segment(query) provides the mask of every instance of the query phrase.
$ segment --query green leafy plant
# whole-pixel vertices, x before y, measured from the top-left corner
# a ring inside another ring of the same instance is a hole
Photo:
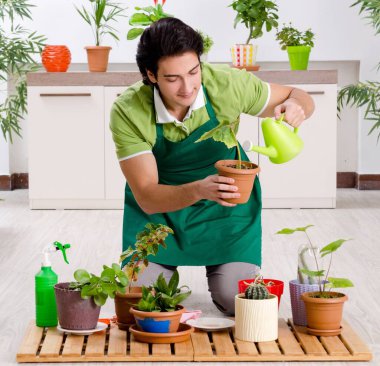
[[[236,148],[237,150],[238,160],[237,169],[244,169],[246,165],[242,164],[240,148],[236,136],[239,124],[239,117],[236,121],[232,122],[220,122],[218,126],[209,131],[205,133],[195,142],[197,143],[205,140],[211,138],[215,141],[223,142],[228,148]]]
[[[284,24],[282,29],[277,31],[276,36],[276,40],[281,44],[281,50],[285,50],[289,46],[307,46],[314,47],[314,42],[315,34],[309,29],[303,32],[300,31],[293,27],[291,22],[288,26]]]
[[[113,263],[111,267],[104,265],[100,277],[89,273],[83,269],[79,269],[75,271],[74,276],[76,282],[71,282],[69,288],[72,289],[81,291],[81,296],[83,299],[94,298],[94,302],[99,306],[103,306],[105,303],[108,297],[114,298],[116,293],[125,293],[126,287],[128,284],[128,279],[125,273],[123,272],[118,264]]]
[[[150,312],[166,312],[175,311],[178,305],[186,299],[191,293],[189,287],[184,285],[178,288],[179,280],[179,274],[176,269],[167,284],[162,272],[152,286],[148,287],[142,286],[142,298],[136,306],[138,310]],[[185,292],[181,290],[185,288],[189,290]]]
[[[337,101],[338,107],[338,117],[344,105],[349,105],[357,108],[365,106],[364,119],[368,121],[372,121],[373,125],[368,133],[368,136],[377,129],[379,129],[377,143],[379,142],[380,136],[380,82],[376,81],[371,81],[361,82],[361,81],[357,84],[353,84],[343,87],[338,93],[338,97]],[[360,9],[359,14],[366,13],[365,19],[368,19],[375,30],[376,35],[380,33],[380,0],[358,0],[350,7],[360,5]],[[380,62],[378,65],[378,71],[380,68]]]
[[[120,255],[119,262],[120,264],[129,258],[129,260],[126,264],[123,269],[126,274],[131,287],[133,281],[137,281],[137,279],[139,274],[144,268],[148,266],[149,262],[147,258],[150,255],[156,255],[160,247],[166,248],[165,238],[170,234],[174,234],[173,230],[166,225],[160,224],[148,223],[143,231],[139,232],[136,236],[137,241],[134,246],[130,246]]]
[[[90,10],[87,10],[83,5],[81,10],[75,6],[76,9],[85,22],[90,25],[92,30],[95,41],[95,46],[100,46],[104,35],[108,34],[117,41],[119,40],[116,29],[109,24],[112,22],[116,22],[117,18],[126,16],[124,14],[125,9],[118,3],[114,3],[108,0],[89,0],[90,4]]]
[[[237,0],[228,6],[233,8],[237,13],[234,22],[234,29],[240,23],[244,24],[249,31],[249,34],[245,44],[249,44],[252,39],[257,39],[263,35],[263,30],[264,24],[266,32],[270,32],[274,28],[278,27],[278,21],[277,23],[278,16],[277,14],[278,8],[276,3],[268,0]]]
[[[319,250],[322,258],[327,255],[330,255],[330,259],[329,264],[327,271],[321,268],[316,254],[314,250],[315,248],[312,243],[308,234],[307,235],[307,230],[314,225],[308,225],[306,226],[293,229],[285,228],[277,232],[277,234],[283,234],[288,235],[292,234],[296,232],[302,232],[306,235],[310,248],[314,254],[314,257],[317,271],[312,271],[305,268],[301,268],[300,271],[308,276],[318,278],[318,282],[319,292],[318,297],[323,298],[327,298],[332,297],[330,293],[333,288],[341,288],[352,287],[353,283],[349,279],[341,278],[329,277],[331,267],[332,259],[332,254],[339,249],[342,245],[342,244],[351,239],[339,239],[328,244]],[[326,291],[329,289],[330,291]]]
[[[135,39],[141,35],[146,27],[151,25],[156,21],[160,19],[169,17],[173,17],[173,15],[168,14],[164,12],[163,7],[165,0],[162,0],[162,4],[158,3],[158,0],[154,0],[154,6],[142,7],[134,7],[139,12],[132,14],[128,24],[134,27],[129,30],[127,34],[127,39],[131,40]]]
[[[214,43],[214,42],[210,36],[206,34],[199,30],[196,31],[200,34],[201,38],[202,36],[203,46],[203,54],[208,54],[210,50]]]
[[[9,139],[13,143],[13,133],[21,137],[21,128],[19,123],[22,118],[27,112],[27,98],[26,73],[36,71],[40,68],[34,60],[32,56],[40,54],[46,42],[46,38],[24,28],[20,24],[16,24],[17,17],[22,21],[26,19],[32,19],[31,9],[35,6],[30,4],[27,0],[13,0],[11,1],[0,1],[0,19],[1,23],[0,32],[0,94],[8,95],[4,101],[0,103],[0,125],[5,140]],[[14,85],[14,90],[8,90],[7,82],[11,80]],[[9,24],[9,29],[5,26]]]

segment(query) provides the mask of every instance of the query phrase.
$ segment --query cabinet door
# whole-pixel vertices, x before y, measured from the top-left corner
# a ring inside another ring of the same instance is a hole
[[[116,155],[115,146],[112,138],[112,134],[109,127],[110,117],[110,113],[114,100],[128,87],[105,87],[105,129],[105,197],[109,200],[117,200],[114,205],[115,208],[123,208],[124,190],[126,181],[121,169]]]
[[[300,126],[298,133],[304,143],[304,149],[299,155],[289,162],[282,164],[274,164],[264,155],[259,155],[259,164],[261,168],[260,180],[262,185],[263,207],[271,208],[278,207],[296,208],[301,207],[327,207],[331,208],[335,207],[336,189],[336,129],[337,125],[336,104],[336,97],[337,89],[336,85],[310,85],[297,85],[297,87],[307,91],[313,97],[315,104],[314,114]],[[265,144],[259,127],[259,136],[260,146]]]
[[[29,152],[29,166],[30,200],[60,200],[95,199],[104,199],[104,106],[103,87],[28,87]],[[65,206],[64,208],[77,208]]]

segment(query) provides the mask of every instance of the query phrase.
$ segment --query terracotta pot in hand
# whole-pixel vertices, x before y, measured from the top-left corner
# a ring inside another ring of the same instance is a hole
[[[215,166],[218,171],[218,175],[233,178],[235,181],[234,185],[238,187],[238,191],[236,191],[240,193],[240,198],[224,199],[224,200],[231,203],[245,203],[249,200],[253,186],[256,175],[259,173],[260,169],[258,166],[250,162],[244,161],[241,164],[249,169],[239,169],[232,167],[238,164],[239,160],[220,160],[215,163]]]
[[[85,48],[87,52],[88,65],[90,73],[91,72],[106,72],[107,70],[109,53],[111,49],[111,47],[107,46],[87,46]]]

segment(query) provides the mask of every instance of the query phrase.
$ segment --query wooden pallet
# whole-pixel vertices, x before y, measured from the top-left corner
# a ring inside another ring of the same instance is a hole
[[[279,337],[277,341],[254,343],[237,340],[234,336],[234,330],[217,332],[208,332],[196,331],[191,334],[191,340],[175,344],[146,344],[134,341],[132,333],[121,331],[114,325],[101,332],[95,333],[89,336],[81,336],[62,334],[55,328],[40,328],[36,326],[34,321],[30,323],[17,356],[17,362],[84,362],[95,361],[104,362],[123,361],[127,362],[150,361],[285,361],[371,361],[372,355],[368,348],[357,335],[347,322],[343,322],[342,335],[335,337],[316,337],[307,334],[304,327],[296,326],[289,320],[279,319]]]

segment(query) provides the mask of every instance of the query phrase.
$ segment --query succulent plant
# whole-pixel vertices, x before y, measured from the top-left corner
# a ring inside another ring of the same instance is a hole
[[[269,297],[269,292],[265,286],[261,284],[253,283],[249,285],[245,291],[245,298],[248,299],[253,299],[257,300],[268,299]]]

